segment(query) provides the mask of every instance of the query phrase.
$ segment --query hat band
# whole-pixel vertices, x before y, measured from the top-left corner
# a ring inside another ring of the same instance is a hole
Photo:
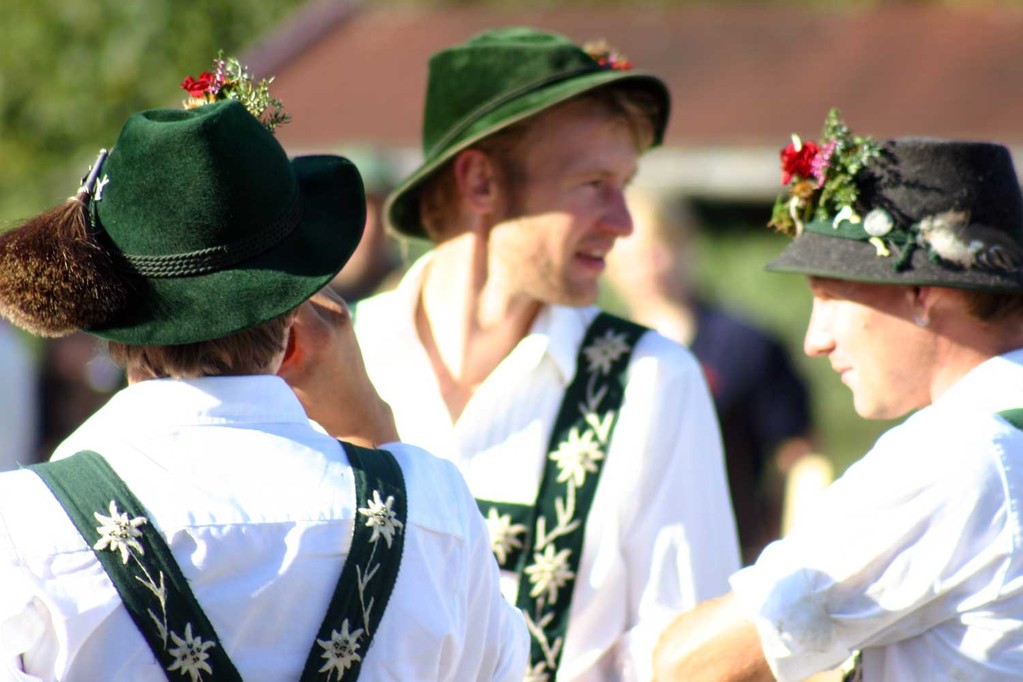
[[[503,105],[537,89],[578,76],[600,71],[599,67],[584,67],[558,73],[523,85],[490,100],[471,112],[459,122],[444,136],[435,144],[427,154],[427,158],[434,156],[438,152],[444,150],[452,142],[465,132],[474,122]]]
[[[190,252],[166,255],[137,255],[123,254],[123,258],[142,276],[153,278],[169,278],[195,276],[219,271],[255,256],[278,244],[291,234],[301,221],[303,206],[300,193],[295,198],[284,214],[259,233],[235,242]]]
[[[861,223],[855,223],[845,219],[836,219],[832,221],[812,221],[804,225],[804,230],[826,236],[870,243],[875,248],[878,257],[891,257],[893,247],[896,252],[896,257],[892,262],[894,272],[899,272],[905,269],[909,264],[912,253],[917,245],[915,236],[905,229],[892,229],[882,236],[873,236],[868,233]]]

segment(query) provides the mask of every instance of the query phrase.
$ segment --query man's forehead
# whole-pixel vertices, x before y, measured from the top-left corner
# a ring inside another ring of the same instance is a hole
[[[525,132],[519,144],[521,158],[527,167],[536,170],[544,169],[549,172],[585,172],[596,170],[618,173],[624,172],[629,177],[635,174],[638,164],[639,151],[632,142],[632,136],[627,123],[623,120],[608,114],[579,107],[558,111],[552,116],[540,116]]]

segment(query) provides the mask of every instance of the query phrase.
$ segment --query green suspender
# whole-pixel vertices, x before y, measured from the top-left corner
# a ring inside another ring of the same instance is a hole
[[[1004,419],[1013,426],[1018,429],[1023,430],[1023,408],[1013,408],[1015,409],[1010,409],[999,412],[998,415]]]
[[[561,656],[575,579],[578,571],[587,520],[624,394],[626,372],[633,348],[646,329],[631,322],[601,312],[591,324],[582,343],[573,380],[567,388],[550,439],[544,471],[534,506],[476,500],[488,523],[495,556],[503,569],[518,571],[520,584],[517,605],[524,613],[531,636],[530,677],[554,679]]]
[[[69,458],[30,467],[40,476],[64,508],[116,587],[124,605],[170,680],[173,672],[191,676],[192,682],[202,679],[205,672],[209,679],[240,681],[240,676],[224,650],[212,626],[198,604],[163,538],[148,520],[143,507],[127,486],[100,455],[91,451],[82,451]]]
[[[365,449],[342,441],[354,471],[358,513],[350,551],[315,644],[310,652],[301,681],[331,680],[336,672],[338,681],[351,682],[358,678],[364,656],[379,625],[398,575],[404,544],[404,529],[407,518],[407,495],[401,470],[395,458],[388,451]]]
[[[85,450],[67,459],[30,467],[44,480],[92,549],[112,581],[128,611],[170,679],[175,671],[195,682],[202,679],[241,680],[195,598],[163,538],[149,522],[140,503],[100,455]],[[358,513],[350,552],[301,680],[356,680],[366,651],[378,626],[396,580],[402,552],[407,509],[404,482],[396,461],[389,452],[366,450],[342,442],[354,470]],[[110,516],[95,511],[104,509]]]

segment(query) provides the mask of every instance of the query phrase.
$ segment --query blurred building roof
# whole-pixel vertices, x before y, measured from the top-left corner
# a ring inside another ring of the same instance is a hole
[[[603,37],[639,67],[665,78],[673,94],[673,111],[662,156],[680,148],[778,150],[793,131],[813,138],[830,106],[839,106],[852,129],[881,138],[911,134],[990,139],[1023,146],[1023,8],[947,8],[900,4],[870,9],[811,9],[776,6],[699,6],[653,9],[630,7],[535,9],[379,7],[336,0],[314,0],[245,57],[256,76],[276,75],[274,90],[294,119],[279,131],[279,139],[293,153],[326,149],[354,143],[418,149],[428,59],[432,53],[497,25],[529,25],[566,34],[579,42]]]

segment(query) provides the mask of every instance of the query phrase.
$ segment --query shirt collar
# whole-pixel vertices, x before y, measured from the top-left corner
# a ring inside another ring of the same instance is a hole
[[[978,408],[993,412],[1014,408],[1023,408],[1023,349],[1018,349],[990,358],[972,369],[944,393],[935,403],[944,407],[961,405],[974,410]]]
[[[158,425],[241,423],[310,423],[301,404],[283,379],[272,375],[254,375],[250,376],[225,376],[188,379],[150,379],[132,385],[115,394],[108,403],[116,408],[122,422],[129,428],[132,423],[145,424],[148,430]]]
[[[566,383],[574,377],[578,352],[590,321],[596,312],[593,308],[575,308],[558,305],[544,305],[533,324],[528,335],[520,344],[537,343],[553,361]]]

